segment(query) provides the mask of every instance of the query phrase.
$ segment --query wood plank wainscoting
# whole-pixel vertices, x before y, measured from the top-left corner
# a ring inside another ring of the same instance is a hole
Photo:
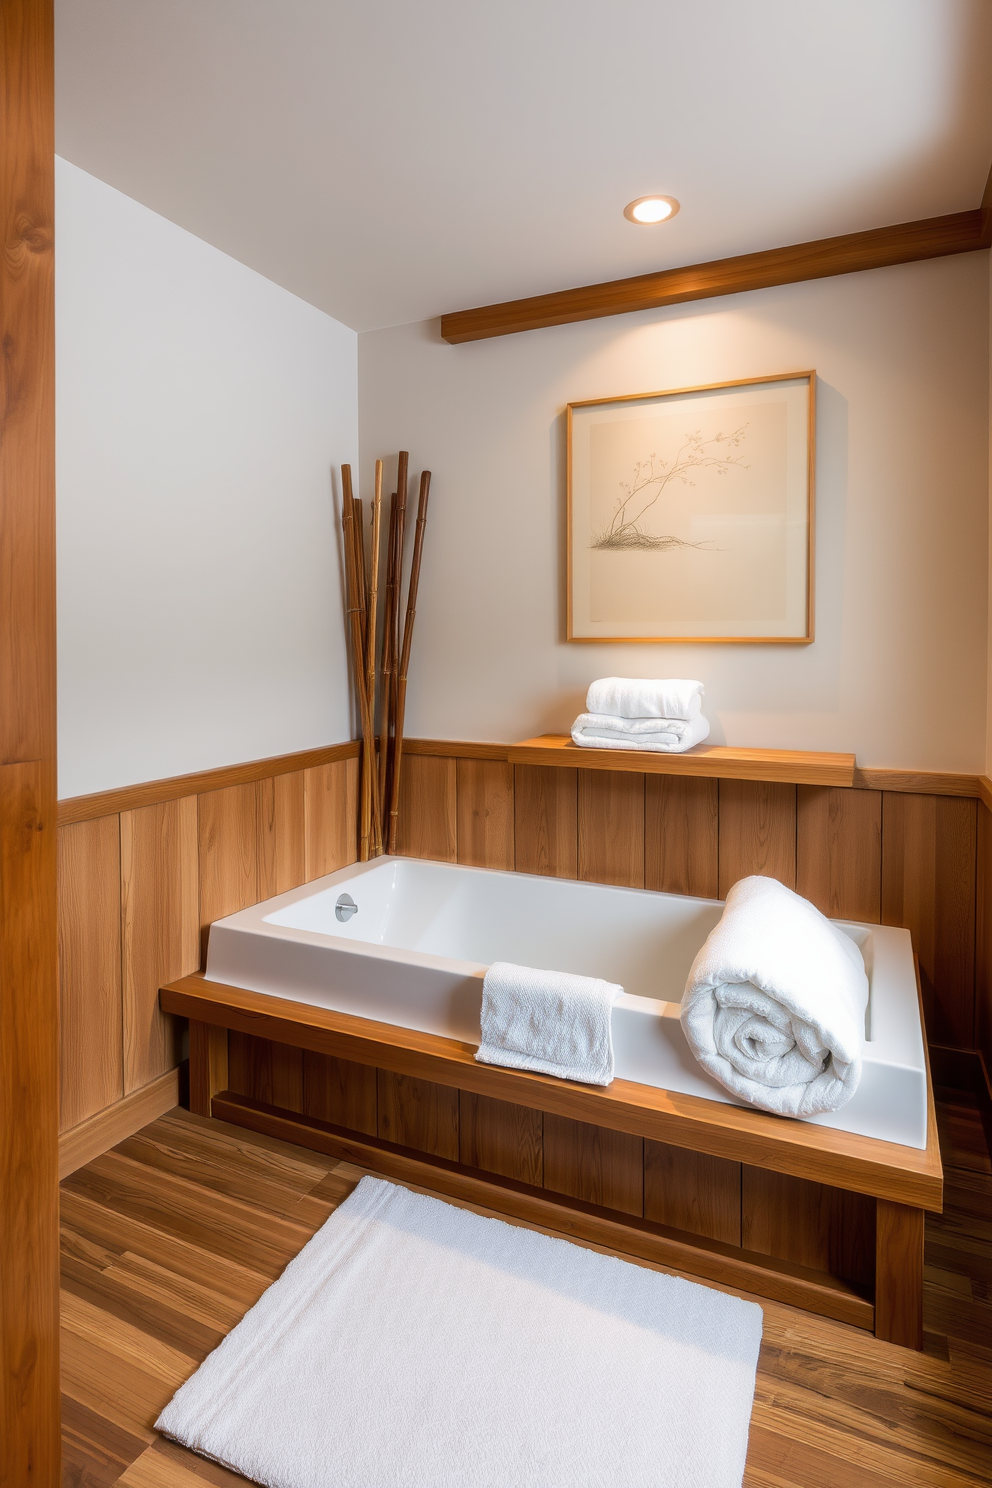
[[[355,861],[357,850],[357,743],[346,744],[65,801],[59,804],[59,969],[61,1025],[60,1166],[62,1178],[177,1103],[176,1071],[182,1057],[181,1026],[158,1010],[159,985],[198,968],[209,922]]]
[[[400,851],[429,858],[690,894],[719,895],[745,872],[772,872],[831,914],[909,927],[919,956],[928,1025],[947,1082],[951,1065],[977,1083],[976,1032],[988,1038],[992,896],[992,790],[977,776],[853,770],[851,786],[666,774],[514,762],[514,747],[408,740],[401,817]],[[203,928],[215,918],[355,860],[357,749],[352,746],[62,804],[63,1125],[68,1132],[163,1076],[178,1060],[176,1033],[156,1005],[156,988],[197,969]],[[229,1041],[212,1036],[210,1089],[193,1091],[194,1110],[226,1085],[247,1116],[249,1103],[349,1132],[358,1157],[362,1136],[432,1161],[466,1167],[596,1210],[604,1222],[632,1220],[761,1257],[843,1292],[868,1326],[876,1237],[875,1200],[795,1173],[780,1172],[555,1111],[534,1109],[445,1083],[234,1031]],[[880,1218],[885,1233],[901,1216],[892,1204]],[[72,1166],[88,1156],[85,1140],[71,1149]],[[801,1216],[784,1237],[781,1215]],[[121,1140],[123,1119],[108,1140]]]

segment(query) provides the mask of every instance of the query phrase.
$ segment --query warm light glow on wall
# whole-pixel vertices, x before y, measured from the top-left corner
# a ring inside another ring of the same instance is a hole
[[[669,219],[678,213],[681,205],[674,197],[651,195],[636,199],[626,206],[623,215],[631,222],[644,225],[660,223]]]

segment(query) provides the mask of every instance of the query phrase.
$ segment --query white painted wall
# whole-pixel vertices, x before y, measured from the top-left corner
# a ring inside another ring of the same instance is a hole
[[[354,332],[180,228],[61,159],[56,174],[57,481],[59,648],[59,793],[63,797],[334,742],[351,736],[331,470],[357,451],[357,350]]]
[[[980,771],[985,765],[988,571],[989,272],[987,255],[976,253],[452,347],[440,342],[437,321],[363,334],[359,342],[362,474],[368,480],[375,457],[409,447],[413,465],[433,468],[434,482],[408,696],[407,727],[410,735],[504,741],[567,728],[591,679],[603,674],[700,676],[706,684],[712,743],[855,751],[862,765]],[[564,405],[568,401],[812,368],[818,371],[816,639],[812,646],[586,645],[564,642]]]

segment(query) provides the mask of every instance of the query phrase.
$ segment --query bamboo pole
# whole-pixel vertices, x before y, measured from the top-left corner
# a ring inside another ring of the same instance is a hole
[[[343,522],[345,546],[347,605],[351,631],[352,651],[363,743],[362,768],[364,777],[374,753],[374,735],[369,711],[365,677],[364,635],[362,612],[359,602],[360,586],[359,554],[360,548],[355,529],[355,501],[353,495],[350,465],[342,465],[343,506]],[[364,790],[361,797],[360,860],[367,861],[370,855],[371,798]]]
[[[408,599],[398,677],[393,763],[391,784],[388,841],[389,853],[395,853],[398,827],[398,812],[407,678],[420,576],[431,474],[428,470],[421,475],[415,542],[408,593]]]
[[[366,645],[367,597],[364,516],[364,507],[361,498],[353,497],[353,512],[354,520],[352,530],[354,540],[360,626],[363,640],[363,652],[360,671],[361,688],[366,689],[367,658]],[[362,835],[368,842],[368,857],[374,856],[373,835],[372,779],[363,755],[359,782]]]
[[[372,521],[366,643],[366,687],[369,711],[374,728],[376,697],[377,613],[382,482],[382,461],[377,459],[375,467],[375,487],[372,514]],[[379,792],[377,763],[374,754],[369,762],[368,778],[371,795],[371,856],[379,856],[383,850],[383,802]]]
[[[398,457],[396,521],[396,539],[394,559],[395,570],[392,651],[391,694],[391,714],[395,721],[397,710],[398,666],[401,650],[402,587],[406,508],[408,491],[408,452],[400,451]]]
[[[388,803],[388,786],[390,729],[392,716],[393,620],[393,606],[395,602],[395,586],[394,582],[396,525],[396,493],[390,499],[387,551],[386,582],[386,601],[383,629],[383,644],[381,714],[379,746],[379,797],[382,805],[384,832],[384,838],[388,824],[385,815]]]

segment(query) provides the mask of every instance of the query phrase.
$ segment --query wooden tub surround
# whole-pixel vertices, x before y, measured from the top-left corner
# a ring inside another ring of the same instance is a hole
[[[942,1172],[930,1091],[927,1149],[922,1151],[616,1079],[607,1089],[476,1063],[475,1046],[208,981],[197,973],[161,988],[161,1008],[190,1020],[190,1108],[465,1200],[730,1286],[874,1331],[878,1338],[921,1349],[924,1213],[942,1208]]]

